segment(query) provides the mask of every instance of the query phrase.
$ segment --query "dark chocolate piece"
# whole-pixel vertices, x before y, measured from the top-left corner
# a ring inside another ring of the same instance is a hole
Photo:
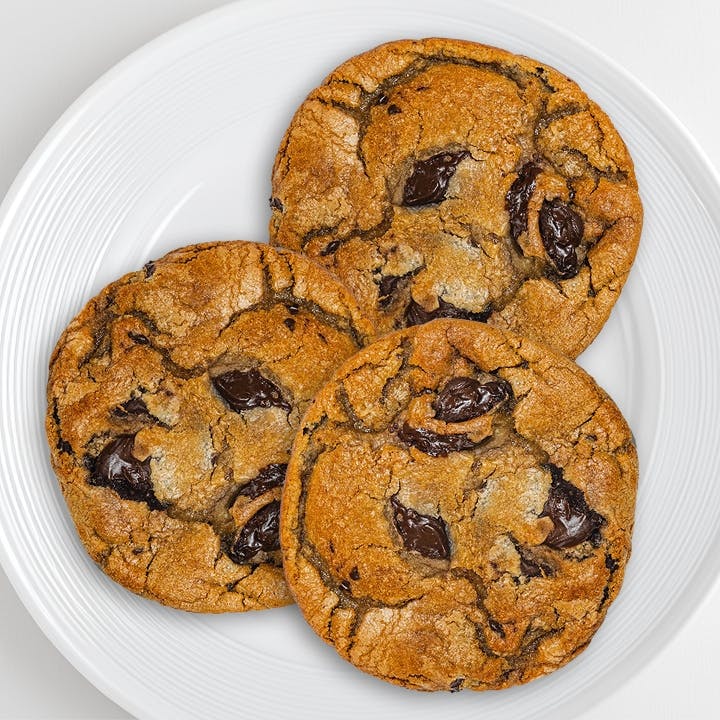
[[[276,487],[280,487],[284,484],[287,464],[270,464],[260,470],[257,476],[242,486],[237,494],[253,499]]]
[[[423,452],[433,457],[445,457],[452,451],[471,449],[478,445],[463,434],[439,434],[423,428],[413,428],[406,421],[397,433],[399,439],[417,448]]]
[[[476,379],[468,377],[456,377],[450,379],[438,395],[433,405],[436,418],[446,422],[462,422],[479,416],[488,412],[505,401],[512,397],[512,388],[506,381],[500,380],[481,383]]]
[[[393,518],[394,524],[403,541],[404,546],[408,550],[417,552],[425,557],[435,559],[448,559],[450,555],[450,544],[445,523],[441,517],[434,517],[421,514],[414,510],[405,506],[393,496],[390,501],[393,511]]]
[[[562,469],[552,464],[543,466],[551,472],[552,480],[547,500],[539,517],[548,517],[553,521],[554,527],[545,539],[544,544],[555,549],[561,549],[575,546],[589,538],[605,524],[604,518],[598,513],[590,509],[581,490],[565,480]]]
[[[290,413],[291,407],[283,398],[280,389],[272,382],[266,378],[256,369],[247,371],[231,370],[213,378],[212,383],[215,389],[231,409],[239,413],[252,408],[259,407],[263,408],[278,407]]]
[[[439,203],[444,200],[450,180],[453,176],[460,162],[471,154],[467,151],[440,153],[424,160],[415,162],[413,170],[404,187],[402,205],[410,207]]]
[[[567,279],[576,276],[579,270],[579,265],[576,250],[582,239],[584,231],[584,223],[581,217],[566,203],[557,197],[550,201],[544,201],[539,214],[539,224],[540,234],[546,251],[553,263],[560,278]]]
[[[275,500],[256,512],[236,535],[227,552],[228,557],[237,564],[246,564],[252,561],[258,553],[279,550],[279,511],[280,505],[279,501]]]
[[[506,195],[506,208],[509,214],[511,238],[516,241],[520,235],[527,230],[528,218],[528,207],[529,201],[534,191],[537,177],[543,168],[537,163],[532,161],[525,164],[520,170],[518,176],[512,184]]]
[[[407,327],[421,324],[437,318],[446,318],[467,319],[485,323],[492,313],[492,307],[487,308],[480,312],[473,312],[459,308],[446,301],[438,297],[438,306],[435,310],[427,311],[412,299],[406,310],[405,315]]]
[[[91,462],[92,470],[89,480],[90,485],[107,487],[113,490],[123,499],[144,502],[152,509],[156,510],[164,507],[155,496],[151,480],[150,465],[150,457],[143,461],[137,459],[132,453],[135,435],[120,435],[108,443],[96,458]]]

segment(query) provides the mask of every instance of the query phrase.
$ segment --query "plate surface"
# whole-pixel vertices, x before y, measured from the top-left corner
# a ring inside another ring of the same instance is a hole
[[[720,536],[720,484],[715,481],[720,439],[717,420],[719,338],[715,328],[720,291],[710,269],[720,266],[720,185],[702,155],[663,107],[619,68],[567,34],[506,7],[470,0],[414,1],[411,11],[398,2],[312,0],[305,2],[247,0],[190,22],[136,53],[97,83],[63,116],[22,171],[0,211],[0,499],[0,559],[27,607],[58,648],[98,687],[136,716],[188,718],[262,714],[269,717],[428,718],[574,717],[596,697],[607,695],[675,632],[695,608],[720,568],[720,554],[709,552]],[[633,154],[647,214],[637,265],[608,324],[580,361],[613,396],[634,429],[640,454],[641,476],[634,549],[623,590],[588,650],[564,669],[524,687],[495,693],[415,694],[355,672],[308,630],[294,607],[243,615],[197,616],[174,611],[136,597],[108,580],[88,559],[77,537],[49,465],[43,427],[47,362],[57,336],[90,296],[116,277],[181,244],[221,238],[266,239],[270,167],[282,133],[303,96],[343,59],[389,39],[431,35],[459,37],[498,45],[539,58],[569,74],[610,114]]]

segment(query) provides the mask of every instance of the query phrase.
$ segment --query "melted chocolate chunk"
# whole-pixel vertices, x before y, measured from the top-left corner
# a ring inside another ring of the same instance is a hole
[[[270,464],[260,470],[257,476],[245,484],[241,487],[238,494],[253,499],[276,487],[281,487],[284,483],[287,468],[287,464]]]
[[[113,414],[119,417],[149,415],[149,412],[145,402],[141,397],[134,397],[136,398],[131,398],[124,403],[118,406],[113,410]]]
[[[408,550],[417,552],[425,557],[435,559],[448,559],[450,555],[450,544],[445,523],[441,517],[434,517],[421,514],[414,510],[405,506],[394,497],[390,500],[393,511],[393,518],[394,524],[403,541],[404,546]]]
[[[419,325],[437,318],[448,318],[467,319],[485,323],[492,313],[492,307],[477,313],[459,308],[446,301],[438,297],[438,308],[434,310],[428,311],[412,299],[405,312],[405,317],[407,326]]]
[[[292,332],[295,330],[296,324],[296,323],[295,319],[291,318],[287,318],[283,321],[287,328]]]
[[[291,304],[287,304],[286,307],[289,313],[294,315],[298,313],[299,311],[299,305],[298,305],[294,303]]]
[[[393,115],[402,113],[402,112],[401,108],[394,104],[390,104],[387,109],[388,114]]]
[[[500,380],[483,383],[468,377],[456,377],[449,380],[437,397],[433,405],[435,412],[435,418],[447,422],[462,422],[483,415],[502,403],[512,397],[512,389],[508,382]]]
[[[120,435],[108,443],[96,458],[91,462],[92,470],[89,480],[90,485],[107,487],[113,490],[123,499],[144,502],[152,509],[162,509],[163,505],[155,497],[150,477],[150,457],[143,461],[138,460],[132,453],[135,435]]]
[[[215,389],[231,409],[239,413],[252,408],[259,407],[263,408],[278,407],[290,413],[291,407],[283,398],[280,389],[272,382],[266,378],[256,369],[247,371],[231,370],[213,378],[212,383]]]
[[[539,215],[539,224],[540,234],[546,251],[553,263],[560,278],[567,279],[574,277],[579,272],[579,265],[576,250],[582,239],[584,231],[584,223],[581,217],[566,203],[558,198],[544,201]]]
[[[454,434],[442,435],[423,428],[413,428],[406,421],[397,433],[399,439],[404,442],[413,446],[432,457],[446,457],[450,452],[474,448],[477,444],[469,439],[466,434]]]
[[[497,621],[493,618],[489,618],[488,623],[490,629],[497,634],[502,638],[506,637],[505,636],[505,632],[503,626]]]
[[[527,230],[529,201],[534,191],[537,177],[543,169],[538,163],[532,161],[525,164],[521,169],[517,177],[506,194],[505,203],[509,215],[511,236],[516,242],[520,235]]]
[[[236,535],[227,552],[228,557],[237,564],[248,564],[259,552],[270,552],[279,549],[279,513],[280,503],[276,499],[262,508],[254,515]]]
[[[73,454],[73,449],[69,442],[60,437],[56,443],[56,447],[59,451],[68,454]]]
[[[276,197],[271,197],[269,200],[269,204],[271,208],[283,212],[284,210],[284,206],[280,199]]]
[[[605,522],[602,516],[589,508],[582,491],[564,479],[562,469],[552,464],[548,464],[544,467],[550,471],[552,478],[548,498],[539,517],[548,517],[553,521],[554,527],[545,539],[544,544],[555,549],[561,549],[574,546],[588,539],[600,529]]]
[[[402,205],[410,207],[439,203],[444,200],[450,180],[453,176],[460,162],[471,154],[467,151],[439,153],[427,159],[415,163],[413,170],[404,187]]]
[[[344,580],[339,583],[338,588],[342,591],[346,593],[350,593],[351,591],[351,587],[350,583],[346,580]]]

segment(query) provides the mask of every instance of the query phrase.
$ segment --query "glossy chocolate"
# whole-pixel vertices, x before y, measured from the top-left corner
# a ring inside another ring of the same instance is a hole
[[[471,377],[456,377],[449,380],[438,395],[433,405],[435,412],[435,418],[447,422],[462,422],[483,415],[512,397],[512,389],[507,381],[499,380],[494,380],[482,383]]]
[[[433,457],[446,457],[450,452],[474,448],[477,444],[469,439],[466,434],[439,434],[423,428],[414,428],[405,422],[397,433],[399,439]]]
[[[404,546],[408,550],[417,552],[425,557],[435,559],[448,559],[450,555],[450,544],[445,523],[441,517],[434,517],[421,514],[414,510],[403,505],[394,497],[390,500],[392,508],[394,524],[403,541]]]
[[[457,151],[438,154],[414,164],[413,170],[404,187],[402,205],[412,207],[438,203],[444,200],[450,180],[453,176],[460,162],[471,154],[467,151]]]
[[[280,505],[279,501],[275,500],[256,512],[235,537],[227,553],[231,560],[239,565],[249,563],[261,552],[271,552],[279,549],[279,511]]]
[[[239,412],[258,407],[264,408],[277,407],[290,412],[290,405],[283,399],[280,389],[272,382],[266,378],[256,369],[246,371],[232,370],[213,378],[212,383],[215,389],[232,410]]]
[[[506,194],[505,203],[509,215],[511,236],[516,242],[520,235],[527,230],[528,218],[528,205],[536,184],[536,178],[542,170],[542,166],[536,162],[532,161],[525,164],[521,169],[517,177]]]
[[[107,487],[113,490],[123,499],[144,502],[152,509],[160,509],[164,506],[155,497],[151,480],[150,457],[143,461],[137,459],[132,453],[134,446],[135,435],[120,435],[108,443],[96,458],[91,462],[92,470],[89,480],[90,485]]]
[[[590,509],[581,490],[565,480],[562,469],[550,463],[544,467],[551,472],[552,480],[547,500],[539,517],[548,517],[553,521],[554,527],[545,539],[544,544],[552,548],[561,549],[574,546],[588,539],[599,530],[605,523],[604,517]]]
[[[574,277],[579,272],[579,264],[576,250],[582,239],[584,231],[584,223],[581,217],[566,203],[558,198],[549,201],[545,200],[542,205],[539,217],[539,228],[545,250],[552,261],[560,278],[567,279]]]
[[[459,308],[441,298],[438,298],[438,306],[435,310],[427,311],[412,299],[406,310],[405,317],[407,326],[419,325],[437,318],[451,318],[472,320],[485,323],[493,311],[490,307],[480,312],[473,312]]]
[[[270,464],[260,470],[257,476],[245,484],[241,486],[238,494],[253,499],[276,487],[280,487],[284,484],[287,464]]]

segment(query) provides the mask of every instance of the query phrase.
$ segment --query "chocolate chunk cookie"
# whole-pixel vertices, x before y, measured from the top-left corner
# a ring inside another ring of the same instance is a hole
[[[619,590],[630,551],[637,476],[637,457],[630,430],[614,403],[581,368],[543,345],[477,322],[442,319],[387,335],[346,361],[317,397],[302,422],[287,473],[281,508],[281,540],[287,581],[307,621],[320,636],[360,669],[394,683],[421,690],[495,689],[523,683],[562,666],[587,646]]]
[[[294,253],[245,242],[228,242],[182,248],[109,285],[83,309],[61,336],[50,362],[47,427],[52,462],[81,538],[89,552],[107,574],[136,593],[185,610],[213,612],[266,608],[292,602],[282,574],[278,537],[279,501],[290,449],[302,412],[331,371],[364,344],[370,329],[349,292],[319,266]]]
[[[326,264],[346,283],[383,332],[440,317],[472,319],[538,339],[574,358],[589,345],[607,319],[634,261],[643,215],[630,155],[607,116],[572,80],[540,62],[495,48],[458,40],[430,39],[389,43],[358,56],[337,68],[301,105],[283,139],[273,168],[270,233],[273,243],[304,252]]]

